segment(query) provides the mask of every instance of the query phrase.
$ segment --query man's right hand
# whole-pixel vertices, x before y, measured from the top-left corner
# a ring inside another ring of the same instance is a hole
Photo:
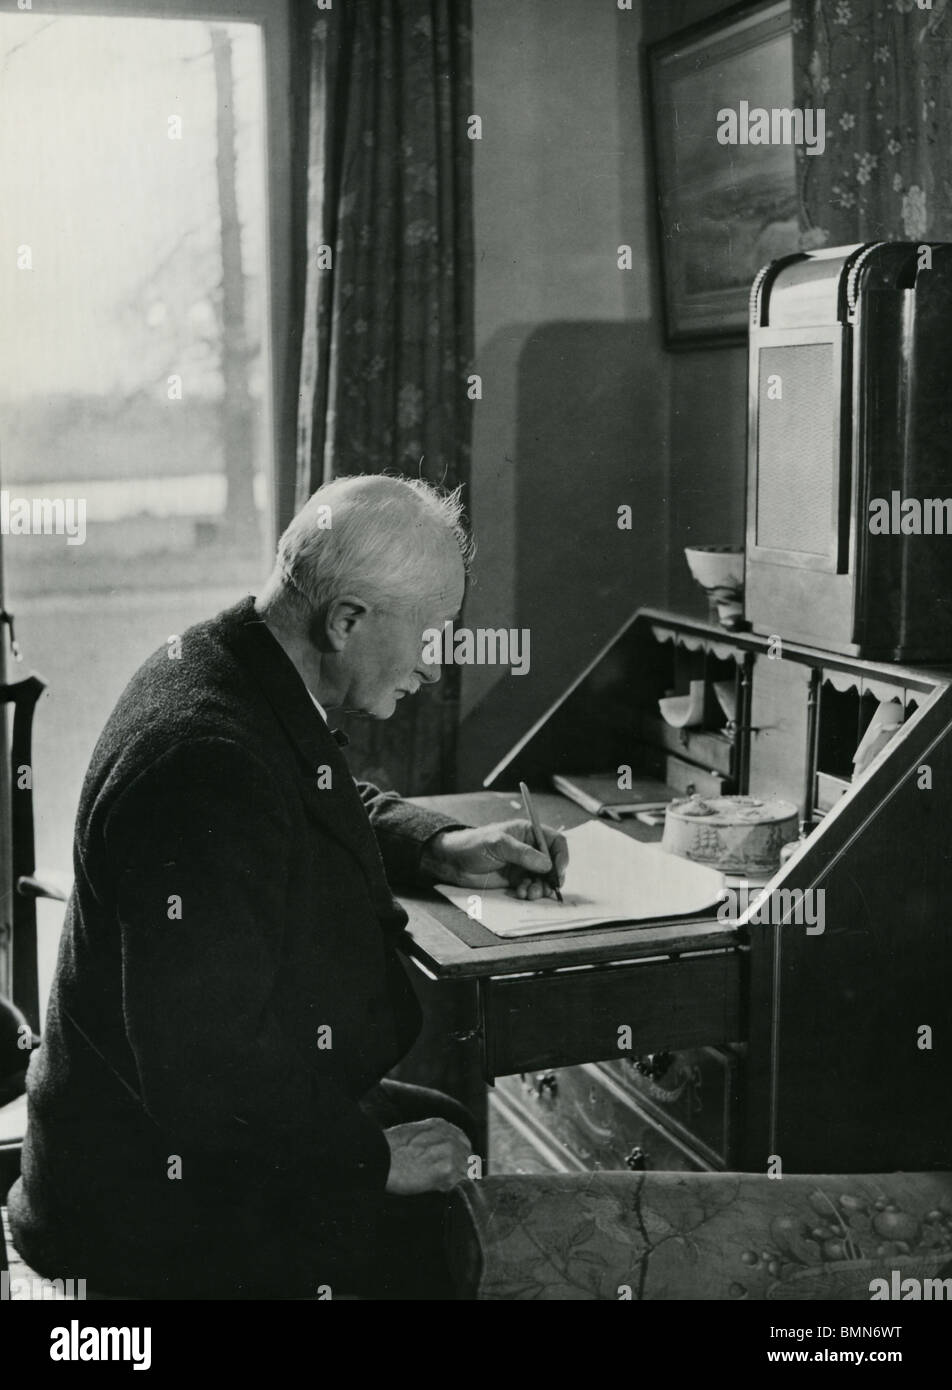
[[[441,1118],[429,1118],[419,1121],[401,1124],[387,1129],[383,1132],[391,1150],[391,1165],[386,1187],[388,1193],[405,1196],[437,1191],[446,1192],[467,1176],[467,1162],[473,1152],[470,1140],[457,1126]]]

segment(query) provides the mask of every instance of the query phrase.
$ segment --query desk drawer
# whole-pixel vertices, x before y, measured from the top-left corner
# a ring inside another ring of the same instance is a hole
[[[704,1155],[658,1125],[604,1069],[594,1064],[500,1079],[497,1086],[514,1113],[523,1121],[523,1132],[535,1134],[538,1152],[564,1171],[627,1170],[692,1171],[712,1167]],[[498,1174],[501,1154],[490,1151],[490,1171]],[[564,1154],[561,1162],[551,1156]]]
[[[527,977],[499,977],[483,985],[482,1011],[487,1078],[619,1057],[620,1028],[629,1028],[625,1049],[636,1056],[661,1049],[677,1050],[735,1042],[743,1036],[740,1014],[740,953],[730,950],[620,966],[559,971]]]
[[[641,736],[645,744],[652,750],[663,750],[679,759],[683,759],[726,780],[731,779],[734,754],[734,747],[731,739],[721,732],[694,728],[673,728],[657,715],[646,715],[642,717]]]

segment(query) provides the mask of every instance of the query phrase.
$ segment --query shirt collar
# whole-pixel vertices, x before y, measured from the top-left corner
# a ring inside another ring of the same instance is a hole
[[[262,690],[300,751],[309,762],[322,763],[326,760],[326,747],[323,736],[317,735],[312,715],[304,714],[308,708],[318,711],[324,727],[338,747],[345,747],[349,741],[343,731],[330,729],[327,711],[311,693],[284,649],[262,618],[256,613],[254,596],[249,595],[219,615],[216,620],[226,641]],[[303,704],[302,695],[309,703]]]
[[[346,747],[350,740],[346,733],[339,729],[330,729],[329,722],[326,710],[308,689],[308,694],[314,706],[324,722],[328,726],[330,734],[339,747]]]
[[[346,747],[350,741],[348,736],[343,730],[330,728],[326,712],[324,708],[308,690],[309,696],[317,711],[328,728],[331,736],[339,747]]]

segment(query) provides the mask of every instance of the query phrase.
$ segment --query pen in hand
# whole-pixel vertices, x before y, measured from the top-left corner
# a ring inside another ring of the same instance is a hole
[[[549,849],[539,820],[530,796],[528,788],[524,782],[520,782],[519,787],[526,816],[531,824],[536,843],[536,848],[544,855],[549,855]],[[563,903],[563,898],[559,888],[557,874],[554,865],[547,881],[553,889],[558,902]]]

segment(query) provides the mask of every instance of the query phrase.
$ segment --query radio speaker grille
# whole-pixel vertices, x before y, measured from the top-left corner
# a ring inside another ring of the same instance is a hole
[[[766,347],[759,353],[756,540],[759,547],[828,556],[834,543],[838,486],[834,432],[834,353],[830,343]]]

